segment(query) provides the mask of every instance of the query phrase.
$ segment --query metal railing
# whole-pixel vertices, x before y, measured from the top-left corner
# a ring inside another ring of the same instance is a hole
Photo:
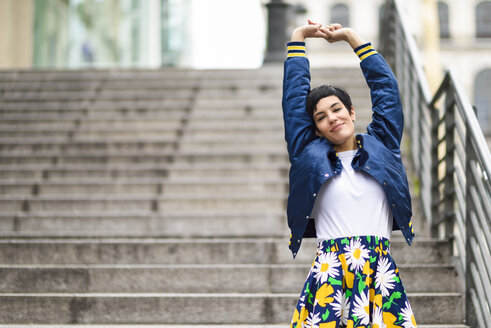
[[[380,50],[391,65],[398,80],[405,113],[406,131],[409,135],[412,164],[419,177],[422,209],[423,215],[431,231],[431,236],[452,241],[452,253],[459,259],[460,271],[465,277],[464,285],[465,291],[466,323],[472,327],[487,328],[491,320],[491,232],[491,155],[471,104],[462,88],[451,71],[447,71],[443,81],[435,95],[431,96],[416,43],[408,28],[399,0],[386,0],[380,35]]]

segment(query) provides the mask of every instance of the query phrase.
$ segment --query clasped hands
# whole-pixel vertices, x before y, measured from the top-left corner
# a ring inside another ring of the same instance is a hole
[[[341,41],[346,41],[354,48],[359,45],[363,42],[352,28],[343,28],[341,24],[335,23],[325,26],[319,23],[312,22],[311,20],[308,20],[308,24],[298,27],[293,31],[291,41],[299,41],[303,42],[308,38],[323,38],[330,43]]]

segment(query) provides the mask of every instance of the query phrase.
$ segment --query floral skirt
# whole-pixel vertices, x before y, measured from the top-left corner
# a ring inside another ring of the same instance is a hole
[[[319,243],[317,254],[306,281],[292,319],[291,328],[335,328],[339,327],[358,328],[374,328],[393,327],[410,328],[417,327],[411,307],[409,303],[396,266],[389,252],[389,240],[384,238],[369,236],[351,237],[327,240]]]

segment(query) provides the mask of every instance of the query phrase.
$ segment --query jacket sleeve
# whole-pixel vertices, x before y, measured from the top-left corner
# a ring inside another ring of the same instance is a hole
[[[372,121],[367,128],[367,133],[374,136],[393,152],[400,153],[400,146],[404,125],[403,111],[397,81],[390,68],[381,55],[376,52],[371,44],[368,43],[354,49],[355,53],[360,57],[361,61],[360,65],[370,90],[372,105]]]
[[[307,144],[316,138],[311,118],[306,111],[306,98],[310,90],[310,77],[309,62],[305,55],[305,42],[290,42],[288,45],[288,56],[284,66],[283,89],[282,103],[285,133],[285,139],[287,143],[288,150],[291,163],[294,163]]]

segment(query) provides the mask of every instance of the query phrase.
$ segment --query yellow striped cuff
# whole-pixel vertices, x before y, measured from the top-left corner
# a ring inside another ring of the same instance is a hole
[[[366,58],[374,54],[376,54],[378,53],[371,44],[372,43],[366,43],[362,45],[353,50],[360,59],[362,61]]]
[[[359,55],[369,50],[374,50],[374,47],[371,45],[367,45],[369,46],[366,46],[356,51],[356,55],[361,56]]]
[[[360,57],[360,59],[361,61],[370,56],[379,53],[375,51],[375,50],[370,52]]]
[[[287,58],[298,57],[306,57],[305,51],[306,52],[305,42],[288,42],[287,45]]]
[[[289,58],[292,57],[306,57],[306,54],[304,53],[288,53],[287,57]]]
[[[287,49],[288,51],[295,50],[300,50],[304,51],[306,50],[305,46],[288,46]]]

